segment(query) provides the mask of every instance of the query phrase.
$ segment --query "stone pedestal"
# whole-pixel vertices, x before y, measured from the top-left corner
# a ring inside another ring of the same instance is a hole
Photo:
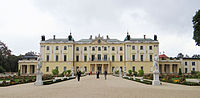
[[[36,73],[36,82],[33,84],[37,86],[43,85],[42,76],[42,71],[41,73],[40,71]]]
[[[120,75],[118,76],[122,77],[122,70],[120,68]]]
[[[126,77],[126,67],[124,67],[124,77]]]
[[[74,77],[74,67],[72,67],[72,77]]]
[[[115,67],[113,70],[113,75],[115,75]]]
[[[159,71],[157,70],[153,72],[153,78],[152,85],[157,86],[161,85],[160,84],[159,75]]]
[[[135,75],[133,75],[133,80],[136,80]]]

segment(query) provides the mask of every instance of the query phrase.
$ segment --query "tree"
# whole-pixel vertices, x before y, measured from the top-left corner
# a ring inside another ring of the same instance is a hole
[[[53,75],[56,75],[56,77],[59,73],[58,69],[56,68],[52,70]]]
[[[139,76],[143,76],[144,75],[144,71],[143,70],[139,70]]]
[[[193,18],[192,23],[193,21],[193,26],[194,30],[193,34],[194,33],[193,37],[194,41],[195,39],[196,45],[200,46],[200,10],[198,10]]]
[[[177,58],[183,58],[185,56],[181,53],[180,52],[177,56]]]
[[[191,57],[193,58],[200,58],[200,57],[199,53],[198,55],[196,54]]]

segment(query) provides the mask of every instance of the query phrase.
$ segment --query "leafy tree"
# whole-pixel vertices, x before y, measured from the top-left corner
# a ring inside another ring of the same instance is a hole
[[[0,73],[2,73],[6,71],[1,65],[0,68]]]
[[[177,58],[183,58],[185,56],[181,53],[180,52],[177,56]]]
[[[53,75],[57,75],[56,76],[59,74],[59,70],[56,68],[52,70]]]
[[[143,76],[144,75],[144,71],[143,70],[139,70],[139,76]]]
[[[128,70],[129,75],[132,75],[132,70]]]
[[[192,23],[193,21],[193,26],[194,30],[193,34],[194,33],[193,37],[194,41],[195,39],[196,45],[200,46],[200,10],[198,10],[193,18]]]
[[[200,58],[200,57],[199,53],[198,55],[196,54],[191,57],[193,58]]]

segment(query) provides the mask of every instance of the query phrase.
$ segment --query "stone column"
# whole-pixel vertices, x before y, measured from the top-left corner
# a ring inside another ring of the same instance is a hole
[[[169,73],[173,73],[172,70],[172,68],[173,64],[169,64]]]
[[[27,65],[27,73],[28,75],[31,74],[30,69],[30,65]]]
[[[166,73],[164,69],[165,65],[164,63],[162,66],[162,73]]]

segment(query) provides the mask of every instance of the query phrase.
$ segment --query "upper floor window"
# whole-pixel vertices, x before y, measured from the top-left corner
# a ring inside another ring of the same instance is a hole
[[[76,56],[76,61],[79,61],[79,56]]]
[[[91,55],[93,56],[90,58],[92,58],[91,61],[94,61],[95,59],[95,55]]]
[[[64,50],[67,50],[67,46],[64,46]]]
[[[107,61],[107,55],[104,55],[104,61]]]
[[[79,47],[76,47],[76,51],[79,51]]]
[[[135,50],[135,46],[132,46],[132,50]]]
[[[132,55],[132,61],[135,61],[135,55]]]
[[[150,55],[150,61],[152,61],[152,55]]]
[[[112,59],[112,61],[115,61],[115,56],[113,54]]]
[[[49,50],[49,46],[47,46],[46,50]]]
[[[87,51],[87,47],[84,47],[84,51]]]
[[[59,50],[59,48],[60,47],[56,46],[56,50]]]
[[[115,51],[115,47],[112,47],[112,51]]]
[[[48,54],[46,58],[47,62],[49,61],[49,56]]]
[[[101,51],[101,47],[98,47],[98,51]]]
[[[140,55],[140,58],[142,62],[143,60],[143,55]]]
[[[85,54],[84,58],[84,62],[88,61],[87,60],[87,56]]]
[[[92,47],[92,51],[95,51],[95,47]]]
[[[120,47],[120,51],[123,51],[123,49],[124,48]]]
[[[98,54],[98,60],[101,60],[101,54]]]
[[[104,47],[104,51],[107,51],[107,47]]]
[[[185,62],[186,67],[187,66],[187,62]]]
[[[65,54],[64,56],[64,60],[65,62],[67,58]]]
[[[56,62],[58,62],[58,55],[56,55]]]
[[[195,66],[195,62],[192,62],[192,66]]]
[[[123,57],[124,56],[120,55],[120,61],[123,61]]]
[[[152,50],[152,46],[149,46],[149,50]]]
[[[140,46],[140,50],[143,50],[143,46]]]

